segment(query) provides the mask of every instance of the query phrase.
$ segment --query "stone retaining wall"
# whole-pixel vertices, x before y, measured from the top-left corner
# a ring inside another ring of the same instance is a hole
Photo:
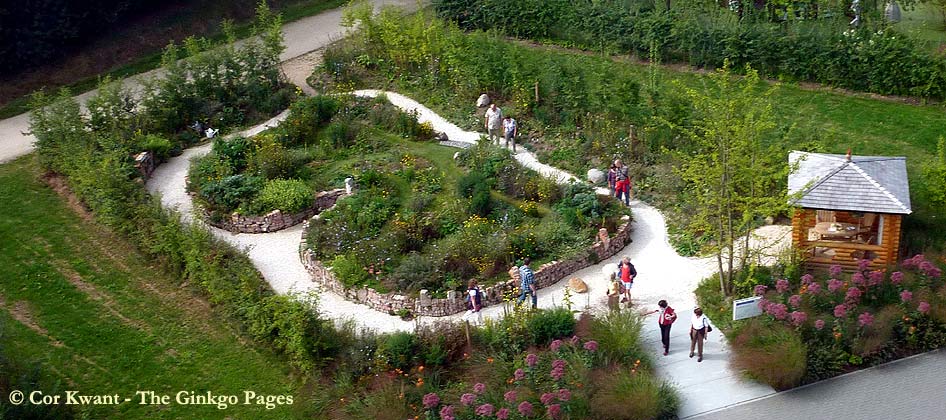
[[[312,251],[302,246],[300,256],[303,264],[311,275],[313,280],[329,290],[352,301],[366,305],[376,310],[393,314],[403,311],[407,311],[416,316],[446,316],[467,311],[464,294],[454,291],[448,292],[447,298],[432,298],[426,290],[421,290],[418,297],[414,297],[396,293],[380,293],[370,288],[347,288],[334,275],[332,271],[315,258]],[[631,231],[629,221],[625,216],[614,237],[609,238],[606,229],[599,233],[599,239],[587,251],[567,260],[550,262],[542,265],[535,272],[536,288],[544,288],[554,284],[573,273],[615,255],[629,243]],[[517,281],[511,279],[482,289],[485,304],[490,305],[502,304],[504,295],[509,291],[518,294],[519,286]],[[303,245],[305,241],[307,225],[303,228]]]
[[[210,224],[216,227],[236,233],[260,233],[273,232],[293,226],[308,219],[317,214],[333,206],[340,197],[346,194],[345,189],[336,189],[317,193],[311,207],[299,213],[293,214],[285,214],[279,210],[275,210],[263,216],[245,216],[234,213],[229,218],[218,222],[207,219]]]

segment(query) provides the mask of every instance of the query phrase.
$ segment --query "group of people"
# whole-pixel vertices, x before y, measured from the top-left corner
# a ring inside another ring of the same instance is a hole
[[[491,103],[485,114],[485,125],[490,143],[500,145],[500,138],[505,139],[505,147],[509,148],[511,143],[511,148],[514,154],[516,151],[516,146],[515,139],[518,133],[517,121],[509,116],[504,116],[502,110],[495,103]]]
[[[628,167],[619,159],[613,162],[608,171],[607,178],[609,189],[619,201],[623,201],[628,207],[630,204],[631,184]]]
[[[704,315],[702,309],[698,307],[695,308],[691,319],[689,335],[691,339],[689,357],[697,356],[697,362],[702,362],[704,342],[707,337],[707,333],[712,331],[711,321]],[[659,300],[657,309],[646,314],[647,315],[658,313],[658,323],[661,333],[661,339],[664,350],[663,355],[667,356],[669,353],[671,327],[678,317],[673,308],[669,306],[666,300]]]
[[[537,289],[534,271],[530,268],[531,258],[525,257],[521,266],[512,266],[508,272],[511,278],[519,282],[520,290],[520,294],[517,300],[517,305],[523,303],[527,296],[531,296],[532,309],[537,308]],[[481,311],[484,305],[482,292],[475,279],[469,282],[466,299],[468,310],[464,317],[464,320],[478,322],[482,321]]]

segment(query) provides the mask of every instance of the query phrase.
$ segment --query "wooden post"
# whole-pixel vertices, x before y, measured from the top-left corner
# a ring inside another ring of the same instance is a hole
[[[469,347],[473,346],[472,345],[469,328],[469,321],[464,320],[464,328],[466,339]]]
[[[537,105],[539,101],[539,85],[537,80],[534,85],[535,98],[535,102],[536,104]]]

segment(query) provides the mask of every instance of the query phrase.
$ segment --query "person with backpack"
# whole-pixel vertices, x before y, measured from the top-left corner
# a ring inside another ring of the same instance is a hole
[[[481,310],[483,306],[483,296],[482,292],[478,286],[476,279],[470,280],[466,297],[468,312],[464,315],[464,319],[479,324],[482,320]]]
[[[617,276],[620,280],[624,297],[621,302],[627,302],[627,306],[630,307],[632,303],[631,290],[634,280],[637,275],[636,269],[630,261],[630,256],[625,256],[619,264],[618,267]]]
[[[621,202],[623,194],[623,201],[627,207],[629,206],[631,185],[629,175],[629,170],[627,166],[623,164],[621,160],[615,160],[614,165],[616,169],[614,193],[616,198]]]
[[[698,349],[698,362],[703,361],[703,346],[708,332],[712,331],[711,323],[707,317],[703,315],[703,310],[698,307],[694,309],[694,315],[691,320],[691,327],[690,332],[691,344],[689,356],[690,358],[694,357],[694,348]]]
[[[661,331],[661,340],[664,347],[664,351],[663,355],[667,356],[669,353],[670,331],[672,324],[676,321],[677,317],[673,308],[669,306],[666,300],[660,300],[658,303],[658,309],[648,313],[647,315],[655,313],[659,313],[658,320],[658,325]]]
[[[519,267],[520,279],[520,285],[521,293],[517,301],[517,304],[521,304],[525,299],[527,295],[531,295],[533,309],[537,308],[537,300],[535,280],[534,271],[528,266],[531,262],[530,258],[526,257],[523,261],[523,265]]]

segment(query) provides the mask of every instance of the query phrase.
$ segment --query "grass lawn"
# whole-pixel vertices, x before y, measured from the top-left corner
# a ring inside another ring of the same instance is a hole
[[[938,51],[946,46],[946,17],[943,12],[937,9],[934,5],[926,4],[919,4],[912,10],[902,10],[902,21],[895,25],[897,29],[909,33],[918,39],[928,42],[931,50]]]
[[[4,244],[0,251],[0,348],[8,359],[26,366],[37,366],[42,375],[37,390],[49,390],[58,382],[60,390],[76,390],[84,394],[117,394],[131,399],[137,389],[171,395],[171,405],[138,405],[135,400],[115,406],[75,407],[93,418],[281,418],[310,417],[311,404],[300,395],[303,386],[284,360],[265,347],[245,339],[232,322],[217,315],[211,305],[175,277],[163,272],[125,241],[73,210],[72,206],[38,179],[41,171],[34,154],[0,167],[0,234]],[[184,406],[173,403],[177,391],[242,395],[245,390],[260,394],[292,395],[295,403],[266,410],[264,406],[239,404],[220,411],[214,406]]]

